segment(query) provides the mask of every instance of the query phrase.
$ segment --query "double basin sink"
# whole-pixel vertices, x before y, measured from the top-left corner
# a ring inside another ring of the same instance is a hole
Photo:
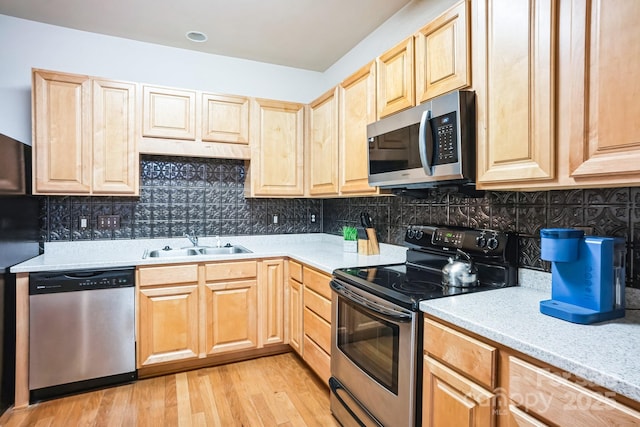
[[[227,255],[234,254],[251,253],[251,251],[241,246],[235,246],[227,244],[228,245],[220,247],[210,246],[197,246],[182,248],[176,248],[176,249],[166,246],[162,249],[153,250],[144,252],[143,258],[149,257],[152,258],[164,258],[185,257],[211,255]]]

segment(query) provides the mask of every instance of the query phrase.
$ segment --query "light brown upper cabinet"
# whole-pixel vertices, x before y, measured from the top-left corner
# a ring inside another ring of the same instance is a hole
[[[584,183],[593,186],[603,183],[612,185],[637,184],[640,178],[640,127],[637,122],[640,115],[638,80],[640,76],[640,28],[637,24],[640,16],[640,2],[626,0],[574,0],[572,4],[571,61],[569,74],[563,84],[567,85],[561,111],[570,111],[570,117],[563,117],[561,123],[568,122],[572,125],[569,131],[569,176],[578,184]]]
[[[634,17],[640,15],[640,3],[621,0],[604,1],[578,0],[563,3],[553,0],[518,2],[503,0],[484,0],[473,3],[474,71],[474,86],[477,96],[478,134],[478,187],[486,189],[535,190],[561,188],[637,185],[640,179],[640,129],[634,124],[640,108],[628,83],[637,80],[640,61],[640,27],[632,25]]]
[[[144,85],[143,90],[143,136],[175,139],[196,140],[196,92],[192,91],[150,86]]]
[[[339,194],[338,167],[338,131],[339,127],[338,110],[338,88],[335,87],[311,103],[308,108],[308,129],[306,141],[306,157],[305,168],[310,196],[335,196]]]
[[[470,0],[463,0],[447,10],[420,30],[413,36],[406,39],[377,58],[377,118],[379,119],[421,103],[427,100],[450,91],[467,87],[471,84],[471,63],[470,22],[469,18]]]
[[[303,171],[304,155],[304,104],[262,99],[254,99],[251,103],[251,122],[250,126],[251,144],[251,161],[247,166],[247,176],[245,184],[245,193],[247,197],[277,197],[304,196],[304,175]]]
[[[377,119],[381,118],[397,112],[415,105],[414,76],[414,41],[413,37],[409,37],[377,58]]]
[[[420,30],[415,36],[415,81],[416,105],[424,102],[434,97],[453,90],[470,86],[471,82],[470,2],[466,0],[456,4]]]
[[[483,0],[474,2],[475,8],[474,32],[475,50],[474,69],[477,101],[478,187],[489,188],[492,183],[549,181],[555,178],[555,145],[556,141],[555,92],[557,81],[556,62],[558,43],[557,14],[557,3],[553,0],[511,2],[507,0]]]
[[[33,143],[34,171],[33,194],[138,195],[139,164],[136,146],[136,126],[135,113],[136,85],[132,83],[108,81],[84,76],[41,70],[33,70],[33,115],[34,139]]]
[[[368,185],[368,147],[366,126],[376,120],[376,81],[375,62],[372,61],[345,80],[339,86],[339,170],[340,194],[345,196],[373,194],[379,194],[379,189]]]
[[[202,141],[214,141],[241,144],[249,144],[249,99],[245,97],[225,95],[219,95],[204,93],[202,95]]]
[[[222,95],[190,90],[143,85],[142,118],[142,138],[140,142],[140,152],[150,154],[174,155],[239,159],[250,159],[249,138],[249,98],[230,95]]]

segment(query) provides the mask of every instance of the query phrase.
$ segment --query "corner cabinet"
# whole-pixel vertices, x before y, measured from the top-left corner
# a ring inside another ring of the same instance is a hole
[[[253,99],[251,105],[250,133],[251,137],[251,160],[247,168],[248,172],[247,181],[245,185],[245,193],[247,197],[255,197],[304,196],[304,104],[262,99]]]
[[[136,84],[97,79],[86,76],[39,70],[33,70],[33,118],[34,194],[91,195],[129,195],[134,196],[139,194],[139,164],[136,143]]]
[[[303,279],[303,269],[302,265],[289,259],[288,264],[288,271],[289,273],[287,282],[289,299],[288,315],[289,343],[292,348],[302,357],[304,350],[303,343],[304,332],[303,329],[303,317],[304,309],[303,294],[304,290]]]

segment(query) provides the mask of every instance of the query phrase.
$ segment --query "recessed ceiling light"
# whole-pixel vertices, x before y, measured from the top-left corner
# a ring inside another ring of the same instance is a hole
[[[186,38],[190,40],[191,41],[201,43],[207,41],[208,38],[206,34],[202,32],[198,31],[190,31],[186,33]]]

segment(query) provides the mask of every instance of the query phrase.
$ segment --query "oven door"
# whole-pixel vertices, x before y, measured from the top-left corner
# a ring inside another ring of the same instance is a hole
[[[331,373],[336,390],[332,390],[331,408],[334,415],[344,425],[374,425],[413,426],[415,422],[417,366],[417,313],[407,310],[339,280],[331,281],[332,293],[332,334]],[[357,414],[362,414],[366,419]]]

